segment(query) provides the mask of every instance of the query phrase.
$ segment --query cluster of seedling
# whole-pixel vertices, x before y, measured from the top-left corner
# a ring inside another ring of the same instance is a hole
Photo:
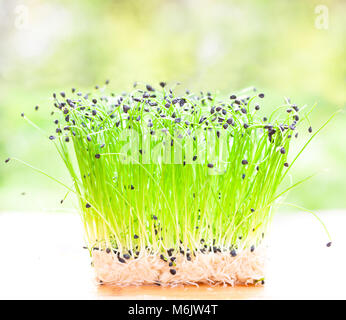
[[[175,267],[178,255],[183,255],[188,261],[193,260],[197,253],[227,253],[234,257],[241,251],[253,252],[262,241],[271,218],[275,200],[290,188],[278,194],[278,188],[299,154],[289,163],[287,159],[292,139],[298,136],[297,129],[305,120],[307,129],[311,133],[312,129],[306,116],[301,116],[299,107],[288,100],[268,116],[263,118],[262,111],[264,94],[253,88],[234,94],[223,100],[209,92],[196,94],[176,88],[170,88],[162,81],[157,87],[135,84],[131,92],[120,94],[111,93],[106,95],[106,87],[96,87],[93,93],[84,94],[73,89],[69,96],[64,92],[53,94],[54,106],[52,113],[55,130],[48,137],[55,145],[70,174],[74,186],[70,190],[77,195],[90,250],[102,250],[115,254],[121,263],[146,255],[158,255],[167,265],[172,275],[176,273]]]

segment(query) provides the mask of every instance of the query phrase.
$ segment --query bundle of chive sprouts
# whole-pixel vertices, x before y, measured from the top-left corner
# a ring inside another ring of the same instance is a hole
[[[251,88],[222,100],[215,94],[207,93],[193,94],[188,91],[177,93],[179,88],[170,88],[162,81],[157,87],[135,84],[131,92],[118,95],[114,93],[106,95],[106,86],[96,89],[93,93],[83,94],[73,89],[70,98],[63,92],[53,95],[55,133],[48,137],[55,145],[73,180],[73,191],[77,196],[87,241],[99,282],[120,285],[136,285],[154,283],[171,285],[191,283],[213,283],[242,284],[263,282],[263,256],[261,252],[262,243],[277,199],[288,190],[278,193],[278,188],[304,147],[290,164],[287,159],[291,142],[297,135],[297,128],[305,121],[310,134],[312,129],[306,116],[302,117],[299,108],[288,100],[265,118],[259,116],[264,95]]]

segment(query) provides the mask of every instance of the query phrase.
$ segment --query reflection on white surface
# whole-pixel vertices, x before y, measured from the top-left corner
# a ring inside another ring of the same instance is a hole
[[[69,214],[56,214],[6,213],[0,215],[0,237],[2,248],[0,271],[0,298],[85,298],[90,297],[95,289],[92,280],[92,271],[87,251],[82,249],[83,245],[83,238],[82,227],[78,216]]]
[[[65,214],[2,213],[0,217],[0,239],[2,247],[0,262],[0,299],[17,298],[63,298],[67,299],[80,298],[100,298],[100,292],[93,281],[93,272],[87,250],[81,249],[84,244],[82,227],[78,215]],[[311,298],[346,298],[344,291],[346,263],[345,254],[343,250],[346,238],[344,228],[346,220],[346,212],[337,211],[320,214],[333,237],[333,245],[329,248],[325,247],[328,240],[320,224],[310,215],[303,213],[294,213],[286,215],[277,215],[274,221],[269,243],[267,274],[266,284],[264,288],[251,288],[246,292],[247,288],[238,290],[234,288],[220,289],[220,296],[217,296],[217,288],[211,290],[215,298],[272,298],[277,299],[286,298],[290,299]],[[168,289],[160,289],[160,295],[154,296],[144,296],[160,299],[167,292],[166,298],[173,298]],[[132,289],[124,292],[123,298],[128,298],[136,291]],[[204,290],[205,294],[199,297],[208,298],[208,290]],[[122,298],[122,294],[116,294],[116,298]],[[175,297],[179,297],[179,292],[175,291]]]
[[[266,289],[272,298],[323,298],[327,299],[338,298],[346,298],[344,273],[346,269],[346,262],[344,250],[343,251],[346,238],[344,227],[346,220],[346,212],[338,211],[333,212],[325,212],[320,215],[327,226],[332,237],[333,243],[331,247],[326,247],[326,243],[329,241],[320,223],[310,215],[305,213],[298,213],[282,216],[278,215],[275,220],[273,225],[270,244],[271,244],[268,254],[269,259],[267,274],[267,284]]]

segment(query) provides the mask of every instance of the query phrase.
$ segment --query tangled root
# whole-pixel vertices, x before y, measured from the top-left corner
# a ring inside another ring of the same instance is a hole
[[[92,261],[95,269],[97,282],[117,286],[143,285],[150,284],[159,284],[165,286],[174,286],[184,284],[201,284],[203,283],[212,285],[217,284],[240,285],[255,284],[264,278],[264,256],[262,251],[258,249],[252,253],[250,250],[239,252],[236,257],[232,257],[229,253],[198,253],[189,260],[183,255],[177,256],[174,266],[171,267],[157,255],[146,253],[141,254],[138,258],[134,259],[126,260],[126,263],[121,263],[118,259],[117,255],[112,252],[108,253],[105,251],[92,251]]]

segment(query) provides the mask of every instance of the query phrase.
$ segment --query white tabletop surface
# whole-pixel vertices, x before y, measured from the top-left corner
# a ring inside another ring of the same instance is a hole
[[[206,286],[196,287],[163,288],[157,286],[122,288],[99,286],[95,284],[93,272],[87,250],[83,250],[83,231],[78,214],[62,213],[40,213],[22,212],[0,213],[0,241],[1,245],[0,266],[0,299],[142,299],[263,299],[267,298],[278,299],[335,299],[346,299],[345,287],[346,281],[344,274],[346,267],[346,211],[338,211],[320,212],[320,217],[324,220],[333,238],[333,244],[329,249],[325,245],[328,241],[322,227],[316,219],[307,213],[278,214],[274,220],[269,241],[266,283],[265,287],[217,287],[211,288]]]

